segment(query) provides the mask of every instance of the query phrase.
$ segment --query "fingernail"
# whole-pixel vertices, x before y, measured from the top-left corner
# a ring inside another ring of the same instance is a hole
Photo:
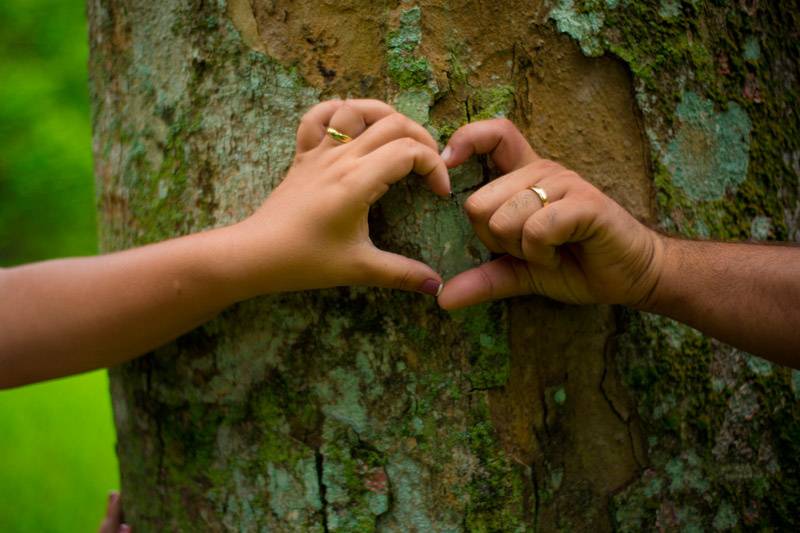
[[[421,285],[419,289],[422,293],[428,294],[432,296],[438,296],[440,293],[443,285],[440,281],[433,279],[426,279]]]
[[[108,505],[111,506],[116,501],[119,496],[118,492],[113,491],[109,493],[108,498]]]
[[[443,151],[441,154],[442,159],[447,163],[449,162],[449,159],[452,154],[452,150],[450,146],[448,145]]]
[[[119,529],[119,533],[130,533],[131,531],[131,529],[129,525],[125,524],[121,524]]]

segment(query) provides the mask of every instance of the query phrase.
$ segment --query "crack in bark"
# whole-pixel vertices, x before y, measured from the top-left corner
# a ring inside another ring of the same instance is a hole
[[[609,370],[608,358],[618,334],[617,332],[612,332],[606,340],[603,353],[603,371],[599,385],[599,391],[610,408],[620,421],[627,426],[629,423],[630,417],[625,417],[616,407],[605,389],[604,385]]]
[[[609,358],[610,358],[617,339],[620,334],[618,327],[617,330],[611,333],[607,339],[605,344],[603,356],[603,373],[599,385],[599,389],[601,394],[613,413],[625,426],[626,434],[627,434],[632,457],[640,469],[644,469],[645,466],[640,459],[632,430],[633,417],[629,415],[626,417],[618,410],[613,401],[609,396],[604,386],[609,370]]]
[[[549,440],[550,434],[550,430],[548,421],[549,419],[549,412],[547,399],[546,394],[546,389],[542,386],[541,393],[539,399],[541,403],[542,407],[542,416],[543,424],[542,424],[544,431],[545,435]],[[540,446],[543,441],[538,435],[534,427],[534,433],[536,436]]]
[[[532,485],[533,485],[534,510],[533,519],[533,531],[539,531],[538,523],[540,510],[540,506],[539,485],[538,478],[536,472],[536,467],[535,463],[530,465]]]
[[[328,503],[326,497],[327,488],[323,480],[323,466],[324,458],[320,450],[318,448],[315,452],[315,458],[319,489],[319,493],[321,502],[322,524],[324,533],[329,533],[327,513]]]
[[[628,436],[633,458],[640,470],[644,470],[646,465],[641,461],[637,452],[638,448],[635,443],[635,439],[631,430],[632,424],[630,420],[626,425],[627,433]]]

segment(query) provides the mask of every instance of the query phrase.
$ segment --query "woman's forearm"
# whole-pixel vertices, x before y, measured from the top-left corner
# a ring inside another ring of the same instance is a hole
[[[0,270],[0,388],[11,387],[120,363],[153,349],[215,316],[218,312],[235,301],[246,297],[231,266],[241,264],[225,228],[197,234],[126,251],[95,257],[56,260]]]
[[[445,197],[451,189],[446,167],[428,130],[375,99],[322,102],[310,110],[299,125],[296,159],[283,180],[256,212],[239,224],[101,257],[59,260],[0,270],[0,389],[121,363],[163,344],[201,324],[232,303],[261,294],[352,285],[368,285],[437,294],[442,278],[429,266],[414,259],[380,250],[369,240],[368,209],[395,182],[413,172],[423,176],[434,192]]]
[[[800,367],[800,248],[791,246],[721,243],[684,240],[665,238],[664,266],[658,283],[646,310],[671,317],[730,344],[789,366]]]

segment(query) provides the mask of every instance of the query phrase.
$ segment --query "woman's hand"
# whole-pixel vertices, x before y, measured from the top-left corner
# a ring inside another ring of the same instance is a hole
[[[113,492],[109,495],[106,513],[99,527],[99,533],[131,533],[132,529],[128,524],[124,523],[121,502],[121,495],[117,492]]]
[[[421,127],[377,100],[329,101],[310,110],[299,127],[296,159],[284,180],[256,213],[240,223],[103,256],[57,260],[0,270],[0,388],[16,386],[124,362],[161,345],[214,317],[222,309],[240,300],[267,293],[355,284],[396,288],[437,294],[442,278],[424,263],[377,249],[370,240],[367,221],[368,209],[390,186],[413,170],[424,176],[435,193],[445,195],[450,191],[447,170],[430,135]],[[324,134],[328,125],[354,138],[344,145]]]
[[[445,197],[450,191],[447,169],[438,153],[436,143],[424,128],[381,102],[373,100],[327,101],[314,107],[304,117],[298,130],[296,158],[286,177],[255,214],[243,222],[231,227],[235,240],[241,243],[247,296],[272,292],[323,288],[344,285],[367,285],[415,291],[436,295],[441,285],[441,277],[427,265],[409,258],[380,250],[371,243],[367,219],[369,208],[388,190],[389,186],[413,171],[423,176],[433,192]],[[351,142],[341,143],[325,133],[328,125],[353,138]]]
[[[468,124],[454,133],[442,155],[449,167],[458,166],[474,153],[489,153],[493,161],[505,175],[486,185],[468,198],[465,208],[478,236],[491,251],[506,255],[456,276],[446,283],[439,298],[440,305],[447,309],[454,309],[494,299],[533,293],[574,304],[613,303],[644,306],[657,283],[663,261],[663,242],[659,235],[637,221],[625,210],[575,173],[555,162],[539,158],[511,122],[500,119]],[[532,185],[546,192],[547,204],[532,190]]]

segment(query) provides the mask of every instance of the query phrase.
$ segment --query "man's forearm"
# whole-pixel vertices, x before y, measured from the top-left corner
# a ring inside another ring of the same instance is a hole
[[[120,363],[156,347],[208,320],[226,306],[243,297],[235,283],[236,274],[229,271],[228,264],[235,264],[235,252],[221,229],[104,256],[55,260],[0,271],[0,388],[15,386]]]
[[[779,363],[796,367],[800,366],[800,265],[800,248],[789,246],[719,243],[664,238],[664,265],[658,282],[645,310],[672,317],[710,335],[754,354],[766,357]]]

